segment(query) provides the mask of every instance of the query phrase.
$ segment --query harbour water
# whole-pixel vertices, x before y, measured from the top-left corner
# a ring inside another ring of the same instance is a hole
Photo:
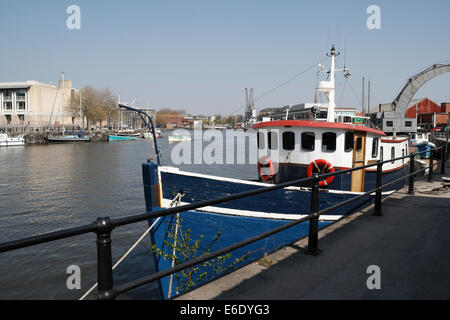
[[[0,243],[58,230],[79,226],[93,222],[99,216],[122,217],[146,212],[142,183],[141,163],[155,154],[152,140],[139,139],[135,141],[71,144],[37,145],[0,149]],[[0,254],[0,299],[79,299],[96,281],[96,247],[94,233]],[[154,271],[148,239],[147,237],[113,273],[116,285],[144,276]],[[256,165],[241,165],[178,165],[181,170],[245,179],[256,179]],[[118,228],[112,232],[113,263],[118,260],[147,228],[145,222]],[[145,299],[158,299],[157,285],[153,283],[133,291],[120,298]],[[71,264],[81,267],[81,290],[69,290],[65,284],[69,275],[65,272]],[[162,165],[172,165],[171,150],[176,144],[168,144],[167,133],[163,132],[164,138],[157,141],[162,152]],[[203,142],[204,148],[209,143]]]

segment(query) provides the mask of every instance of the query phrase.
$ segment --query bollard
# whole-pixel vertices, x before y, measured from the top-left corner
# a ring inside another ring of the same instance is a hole
[[[305,252],[306,254],[315,255],[319,254],[318,243],[318,229],[319,213],[318,215],[319,207],[319,178],[318,174],[314,174],[313,184],[311,190],[311,213],[314,216],[310,219],[309,223],[308,246]]]
[[[415,169],[414,160],[415,155],[411,153],[410,157],[410,161],[409,176],[409,185],[408,194],[413,195],[414,195],[414,174],[413,174]]]
[[[430,165],[429,169],[428,182],[432,182],[433,180],[433,175],[434,159],[433,152],[431,152],[430,155]]]
[[[115,298],[113,287],[113,279],[111,243],[111,232],[113,229],[111,221],[108,217],[99,217],[96,222],[97,228],[97,264],[98,300],[114,300]]]
[[[375,211],[374,215],[378,216],[382,216],[381,204],[382,196],[382,170],[383,164],[381,160],[377,160],[377,167],[376,186],[376,192],[375,207]]]

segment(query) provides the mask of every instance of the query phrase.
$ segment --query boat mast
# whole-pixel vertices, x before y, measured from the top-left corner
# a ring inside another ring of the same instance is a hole
[[[81,88],[79,92],[80,98],[80,128],[81,128],[85,129],[82,127],[84,127],[82,123],[83,122],[82,109],[82,93]]]
[[[330,88],[331,86],[328,96],[329,101],[328,106],[327,118],[327,122],[334,122],[335,120],[335,54],[336,56],[335,50],[335,46],[333,45],[331,49],[331,60],[330,81]]]
[[[64,97],[64,88],[65,90],[64,84],[65,80],[64,82],[64,72],[62,72],[62,121],[63,135],[65,134],[64,117],[64,110],[65,112],[64,106],[65,102]]]
[[[335,56],[339,55],[339,53],[336,54],[335,47],[333,44],[330,54],[326,54],[331,57],[331,66],[330,70],[325,70],[323,65],[319,64],[319,71],[317,72],[328,73],[329,75],[329,81],[318,81],[317,88],[316,90],[322,93],[327,97],[328,101],[327,122],[335,122],[335,106],[336,108],[335,99],[335,72],[340,71],[345,72],[344,77],[346,78],[350,77],[349,68],[345,67],[345,65],[343,69],[336,69],[335,64]]]

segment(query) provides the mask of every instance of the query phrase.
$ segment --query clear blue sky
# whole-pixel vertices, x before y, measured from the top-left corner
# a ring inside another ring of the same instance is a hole
[[[386,1],[376,0],[334,1],[264,0],[182,1],[129,0],[125,1],[82,1],[41,0],[37,1],[9,1],[0,12],[0,32],[1,38],[0,81],[16,81],[33,80],[57,82],[63,70],[76,88],[85,86],[106,87],[121,95],[123,101],[136,100],[137,104],[160,107],[183,108],[192,113],[229,114],[245,103],[244,88],[255,88],[255,96],[259,96],[322,59],[334,43],[339,51],[345,51],[346,64],[352,68],[350,83],[356,93],[347,85],[342,95],[344,79],[339,75],[336,97],[338,105],[360,107],[361,83],[363,76],[371,80],[372,92],[371,106],[392,101],[407,79],[415,73],[434,63],[450,60],[450,1]],[[255,103],[258,108],[308,102],[314,99],[315,68]],[[450,74],[433,79],[418,92],[417,97],[428,96],[437,102],[450,101]],[[81,8],[81,30],[67,30],[66,25],[66,8],[73,3]],[[373,3],[381,7],[381,30],[368,30],[366,8]],[[344,63],[344,54],[337,58],[340,65]]]

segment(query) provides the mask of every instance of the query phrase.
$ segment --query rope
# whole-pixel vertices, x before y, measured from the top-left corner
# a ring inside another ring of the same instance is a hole
[[[179,222],[179,213],[177,213],[176,217],[176,225],[174,239],[174,245],[172,253],[172,256],[175,256],[178,236]],[[172,207],[173,205],[178,206],[180,205],[181,199],[184,195],[184,192],[180,191],[182,192],[178,192],[174,199],[172,201],[170,205]],[[168,299],[171,297],[172,289],[173,278],[174,274],[171,274],[169,282],[168,295]],[[172,259],[171,267],[173,268],[175,265],[175,258]]]
[[[143,239],[152,229],[158,222],[161,218],[162,217],[158,217],[153,223],[141,236],[130,248],[116,263],[113,267],[112,270],[113,270],[130,254]],[[180,191],[172,201],[170,205],[171,208],[176,202],[178,207],[180,202],[183,195]],[[98,283],[96,283],[78,300],[84,300],[98,285]]]
[[[273,92],[283,86],[287,84],[310,70],[315,67],[319,64],[328,59],[328,56],[312,65],[303,71],[299,73],[298,73],[287,80],[278,85],[261,95],[254,99],[254,103],[255,102],[259,100],[263,97]],[[229,115],[234,114],[238,111],[246,107],[247,106],[241,106],[241,107],[235,110],[228,114]]]
[[[176,225],[174,239],[174,248],[173,246],[172,256],[174,257],[176,253],[177,239],[178,241],[177,235],[178,237],[179,221],[179,213],[177,213],[176,220]],[[171,296],[173,279],[174,274],[171,274],[169,282],[168,295],[167,299],[168,298],[169,300]],[[175,258],[172,259],[171,267],[172,269],[175,265]]]

